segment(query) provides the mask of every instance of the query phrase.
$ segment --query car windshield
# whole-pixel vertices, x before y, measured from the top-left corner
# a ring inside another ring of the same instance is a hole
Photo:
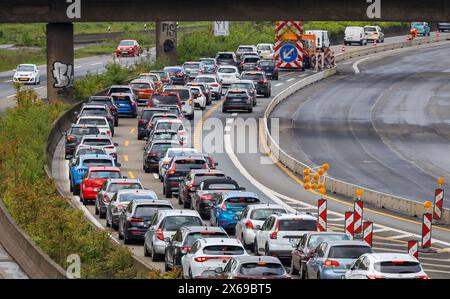
[[[325,241],[332,241],[349,240],[349,239],[348,235],[344,234],[319,234],[315,235],[311,235],[309,240],[308,243],[307,247],[311,248],[315,248],[320,244]]]
[[[385,261],[383,262],[378,262],[374,264],[374,269],[379,272],[383,273],[394,274],[405,274],[418,273],[422,271],[420,264],[420,263],[412,261]]]
[[[125,40],[126,41],[122,41],[120,42],[120,46],[133,46],[134,44],[134,42],[133,41],[129,41]]]
[[[264,80],[264,75],[262,74],[243,74],[242,77],[242,79],[251,80],[255,81]]]
[[[250,83],[234,83],[230,85],[230,89],[243,89],[247,90],[252,88],[252,84]]]
[[[328,258],[350,259],[356,259],[360,257],[362,255],[366,253],[372,253],[372,251],[371,247],[367,246],[355,245],[337,245],[339,246],[335,246],[331,247],[330,252],[329,250]]]
[[[251,204],[255,204],[260,202],[260,200],[256,198],[250,197],[234,197],[232,198],[227,198],[225,201],[225,202],[227,206],[238,207],[243,207]]]
[[[274,62],[270,61],[260,61],[259,65],[263,67],[273,67],[275,65]]]
[[[166,130],[177,131],[181,131],[184,129],[182,124],[177,122],[159,122],[157,126],[156,125],[156,130]]]
[[[132,83],[131,86],[133,89],[150,89],[151,87],[152,86],[148,83]]]
[[[176,231],[182,226],[201,226],[203,225],[202,221],[199,217],[195,216],[188,216],[180,215],[178,216],[167,216],[164,220],[162,227],[163,231]]]
[[[78,150],[76,155],[79,156],[91,154],[96,154],[100,155],[102,154],[106,154],[106,152],[105,150],[100,148],[98,149],[91,149],[85,148],[87,149],[82,149]]]
[[[239,187],[237,185],[230,183],[213,183],[215,184],[211,184],[205,185],[204,191],[205,190],[237,190]]]
[[[116,192],[120,190],[137,189],[142,189],[142,185],[138,183],[111,183],[109,187],[109,191],[107,192]]]
[[[83,128],[79,127],[76,127],[72,128],[69,135],[83,136],[84,135],[95,135],[99,134],[99,129],[96,127],[87,127]]]
[[[265,220],[271,215],[278,212],[279,213],[287,213],[286,210],[279,208],[266,208],[262,209],[259,209],[253,210],[251,214],[250,219],[255,220],[263,221]]]
[[[254,262],[250,263],[246,263],[242,265],[239,271],[240,274],[248,276],[271,276],[284,275],[285,271],[283,265],[276,263]]]
[[[113,166],[113,161],[108,159],[85,159],[83,162],[83,166],[91,167],[94,166]]]
[[[259,45],[258,47],[257,45],[257,50],[264,51],[270,51],[271,49],[270,45]]]
[[[209,255],[243,255],[245,252],[243,248],[243,247],[232,245],[214,245],[210,246],[207,246],[203,248],[203,253]]]
[[[175,160],[176,170],[185,171],[192,169],[206,169],[207,167],[207,165],[205,161],[204,160],[194,159],[185,159],[181,160]]]
[[[120,172],[116,171],[94,171],[96,172],[91,172],[90,177],[91,179],[104,178],[121,178],[121,176]]]
[[[34,66],[24,65],[20,65],[17,67],[17,71],[27,72],[31,72],[35,71],[35,70]]]
[[[215,79],[211,77],[198,77],[193,81],[197,82],[202,83],[215,83]]]
[[[118,200],[121,202],[129,202],[133,200],[150,200],[157,199],[154,195],[150,194],[146,194],[128,193],[123,193],[125,194],[121,194]]]
[[[85,124],[101,126],[106,126],[107,124],[107,123],[106,119],[100,118],[80,118],[78,122],[78,124]]]
[[[96,139],[85,139],[82,144],[92,146],[105,146],[113,144],[111,143],[113,142],[109,139],[103,139],[100,138]]]
[[[316,226],[316,222],[315,220],[305,219],[281,219],[283,220],[279,220],[278,227],[279,227],[279,231],[316,231],[317,227]]]
[[[220,73],[236,73],[236,70],[233,68],[219,68],[217,72]]]
[[[178,105],[178,97],[175,95],[154,95],[152,98],[152,106],[157,107],[155,106],[164,105]]]
[[[191,247],[196,240],[200,238],[206,239],[209,238],[226,238],[228,237],[226,233],[222,232],[218,232],[202,231],[204,232],[200,232],[190,233],[187,235],[183,246],[186,246]]]
[[[165,205],[159,204],[161,205],[140,205],[136,208],[134,216],[138,218],[143,218],[147,220],[151,220],[156,213],[160,210],[170,210],[173,208],[169,205]]]

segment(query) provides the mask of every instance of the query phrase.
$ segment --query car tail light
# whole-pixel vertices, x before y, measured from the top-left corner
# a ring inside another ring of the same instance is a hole
[[[203,194],[198,197],[202,200],[212,200],[213,198],[214,197],[210,194]]]
[[[140,119],[138,122],[139,125],[141,125],[145,124],[145,120],[144,119]]]
[[[279,222],[277,222],[275,229],[275,231],[270,234],[270,238],[273,239],[277,239],[277,234],[279,230]]]
[[[221,210],[223,211],[227,211],[227,207],[225,203],[224,202],[221,206]]]
[[[107,130],[106,133],[107,135],[111,135],[111,131],[109,130]]]
[[[260,80],[258,83],[265,85],[269,84],[268,83],[268,80]]]
[[[75,136],[69,135],[71,136],[67,136],[66,139],[68,141],[74,141],[78,138]]]
[[[157,153],[153,152],[149,152],[148,154],[147,152],[147,156],[151,156],[152,157],[157,156]]]
[[[206,257],[197,257],[193,259],[197,262],[204,262],[208,260],[208,258]]]
[[[164,241],[164,236],[162,228],[158,228],[156,231],[156,235],[157,239],[160,239],[158,240]]]
[[[116,147],[112,146],[106,146],[103,148],[108,149],[113,149]]]
[[[417,279],[428,279],[430,278],[426,275],[424,275],[415,277]]]
[[[123,205],[120,204],[116,206],[116,209],[120,211],[120,210],[124,210],[126,207],[127,206]]]
[[[193,104],[193,100],[191,98],[189,101],[189,105],[192,106]]]
[[[328,267],[337,267],[341,264],[337,261],[333,260],[325,260],[322,264],[323,266]]]
[[[103,201],[108,202],[110,201],[110,199],[108,195],[103,195]]]
[[[131,106],[135,107],[133,106],[135,106],[135,102],[131,102]]]
[[[168,174],[171,175],[175,174],[176,170],[176,166],[175,165],[170,169],[168,170]]]
[[[115,111],[117,110],[116,105],[115,107],[114,105],[110,107],[110,110]]]
[[[192,190],[193,186],[194,185],[190,184],[186,186],[188,187],[187,188],[190,190]]]
[[[142,218],[138,218],[132,217],[128,219],[128,221],[133,223],[140,222],[144,222],[144,219]]]
[[[385,279],[385,278],[384,276],[376,275],[367,275],[367,277],[366,275],[367,279]]]
[[[184,246],[182,247],[181,248],[181,253],[183,254],[187,254],[191,248],[192,247]]]
[[[245,223],[246,228],[250,229],[254,229],[253,223],[249,220]]]
[[[216,83],[212,83],[214,84],[211,84],[211,86],[215,87],[219,87],[220,85]]]
[[[228,256],[216,256],[212,257],[198,257],[194,258],[195,261],[200,262],[204,262],[208,260],[228,260],[231,258]]]

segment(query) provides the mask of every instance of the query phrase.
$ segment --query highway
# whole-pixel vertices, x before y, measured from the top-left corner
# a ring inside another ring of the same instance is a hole
[[[28,277],[23,271],[20,267],[10,256],[2,246],[0,244],[0,279],[27,279]]]
[[[301,91],[277,107],[271,116],[280,119],[280,146],[294,157],[301,160],[307,159],[311,164],[330,163],[331,169],[329,173],[332,177],[378,191],[423,202],[427,200],[432,200],[437,177],[444,177],[446,181],[450,181],[450,159],[448,153],[450,142],[449,99],[448,101],[450,63],[448,56],[450,45],[446,43],[443,45],[379,55],[370,59],[360,59],[340,67],[338,75]],[[450,201],[444,200],[444,207],[450,207]]]
[[[242,141],[243,121],[252,121],[261,117],[270,99],[258,98],[258,104],[252,114],[240,113],[222,114],[220,102],[216,102],[203,114],[203,127],[198,125],[201,118],[201,112],[197,110],[194,122],[194,132],[193,143],[199,148],[201,139],[199,134],[211,138],[208,119],[221,124],[223,130],[215,131],[217,149],[213,154],[214,159],[219,163],[219,167],[248,190],[256,192],[264,202],[275,202],[291,206],[297,209],[315,214],[318,196],[304,190],[298,178],[287,170],[280,166],[270,161],[264,153],[241,151],[242,142],[238,143],[238,139]],[[406,243],[414,234],[417,238],[420,234],[420,224],[416,219],[379,210],[366,205],[365,219],[375,222],[375,233],[374,250],[386,252],[406,252]],[[136,140],[136,120],[124,118],[116,129],[115,140],[119,145],[118,152],[123,172],[130,177],[136,177],[141,180],[146,188],[154,190],[162,198],[162,186],[158,179],[152,174],[145,174],[142,170],[142,154],[144,142]],[[448,251],[450,247],[450,234],[447,228],[435,228],[433,232],[433,246],[439,253],[421,255],[421,260],[424,264],[426,272],[433,278],[439,278],[450,277],[450,255]],[[61,141],[56,151],[52,172],[60,189],[76,204],[81,208],[90,219],[100,227],[105,227],[105,221],[97,218],[94,214],[93,206],[84,207],[77,196],[72,196],[69,192],[67,161],[63,157],[63,141]],[[345,198],[334,197],[329,203],[330,217],[329,229],[337,231],[343,231],[343,212],[350,209],[350,201]],[[289,72],[283,74],[279,81],[272,81],[272,95],[274,96],[300,79],[309,75],[312,72]],[[141,244],[129,246],[132,252],[147,264],[157,268],[163,271],[163,263],[154,263],[148,258],[143,257],[143,248]],[[258,145],[257,134],[251,134],[244,140],[248,140],[247,149]],[[179,208],[176,199],[171,199],[173,206]],[[114,239],[118,240],[116,232],[109,230]]]

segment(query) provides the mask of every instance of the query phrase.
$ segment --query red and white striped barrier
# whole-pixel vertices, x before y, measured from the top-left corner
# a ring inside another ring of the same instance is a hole
[[[363,201],[359,200],[356,200],[354,203],[354,215],[353,219],[354,223],[354,234],[361,234],[362,232],[363,212]]]
[[[444,199],[444,190],[440,188],[439,188],[435,190],[434,202],[433,217],[434,220],[440,220],[442,216],[442,211]]]
[[[430,248],[431,246],[431,241],[432,221],[432,217],[431,213],[425,213],[423,214],[422,233],[422,248]]]
[[[417,259],[418,259],[419,255],[418,254],[419,250],[418,249],[418,241],[416,240],[412,240],[408,241],[408,252],[409,254]]]
[[[327,231],[327,200],[325,199],[319,199],[318,202],[318,212],[317,229],[319,232],[323,231]]]
[[[345,220],[344,233],[348,235],[351,238],[349,239],[353,239],[354,233],[354,220],[353,222],[354,217],[354,213],[352,211],[349,211],[345,212]]]
[[[373,239],[373,222],[372,222],[367,221],[363,222],[363,241],[365,241],[368,245],[372,247]]]

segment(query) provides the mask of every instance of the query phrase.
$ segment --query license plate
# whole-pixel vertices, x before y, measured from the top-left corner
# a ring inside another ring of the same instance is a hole
[[[23,81],[27,81],[29,79],[27,78],[21,78],[18,80]]]
[[[291,243],[296,242],[300,239],[298,238],[289,238],[289,242]]]

